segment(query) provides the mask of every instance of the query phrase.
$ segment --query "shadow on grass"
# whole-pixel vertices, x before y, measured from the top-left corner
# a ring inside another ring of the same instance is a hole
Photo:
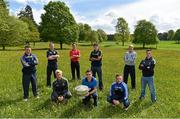
[[[15,105],[19,102],[22,101],[22,98],[19,98],[15,99],[6,99],[8,100],[3,99],[3,102],[1,98],[0,102],[0,108],[5,107],[9,105]]]
[[[60,118],[67,118],[80,117],[80,113],[84,112],[82,111],[89,112],[94,108],[92,104],[91,105],[91,101],[90,103],[86,105],[85,105],[81,103],[83,102],[79,101],[72,106],[63,112],[60,116]]]

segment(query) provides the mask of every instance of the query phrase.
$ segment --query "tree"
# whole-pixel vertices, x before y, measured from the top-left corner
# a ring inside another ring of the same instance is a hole
[[[27,24],[21,21],[14,17],[8,15],[8,11],[6,7],[5,8],[3,4],[0,4],[0,44],[3,48],[3,50],[5,50],[5,46],[16,45],[24,43],[24,40],[27,39],[28,39],[29,30],[28,29]],[[0,3],[2,2],[1,0]]]
[[[39,33],[37,28],[34,24],[30,19],[25,17],[21,17],[20,19],[26,23],[27,23],[29,31],[30,31],[29,35],[29,39],[26,40],[27,45],[29,42],[33,42],[35,47],[35,42],[38,41],[39,41]]]
[[[99,42],[106,41],[107,41],[107,36],[106,32],[101,29],[98,29],[97,31],[99,39]]]
[[[117,20],[117,25],[115,26],[116,30],[116,33],[119,34],[115,36],[117,36],[120,37],[116,39],[120,39],[118,40],[122,42],[122,46],[124,46],[124,44],[127,40],[128,42],[130,38],[130,32],[129,31],[128,24],[125,20],[125,19],[121,17],[117,19],[118,21]]]
[[[175,40],[176,40],[179,45],[180,43],[180,29],[179,29],[175,32],[174,39]]]
[[[78,37],[78,27],[75,20],[74,19],[73,15],[70,13],[69,9],[65,4],[64,2],[59,2],[61,1],[54,2],[50,1],[47,5],[44,6],[45,13],[41,15],[42,22],[40,24],[40,37],[41,37],[43,41],[52,41],[57,42],[57,40],[60,44],[61,50],[62,48],[63,43],[67,43],[66,44],[77,41]]]
[[[90,36],[89,35],[89,40],[91,43],[92,44],[96,42],[97,44],[99,41],[99,39],[97,31],[93,30],[92,29]]]
[[[38,26],[34,19],[33,14],[33,12],[31,6],[27,5],[23,11],[22,9],[18,15],[16,15],[20,18],[19,19],[29,18],[28,19],[32,21],[32,22],[36,27],[37,29],[38,27]]]
[[[139,21],[138,22],[136,26],[135,25],[134,38],[133,43],[138,44],[143,44],[143,48],[145,48],[145,45],[152,44],[156,44],[158,43],[157,32],[156,28],[155,27],[151,22],[145,20],[141,20]]]
[[[175,34],[173,30],[169,30],[168,33],[167,40],[171,40],[172,41],[174,37],[174,33]]]

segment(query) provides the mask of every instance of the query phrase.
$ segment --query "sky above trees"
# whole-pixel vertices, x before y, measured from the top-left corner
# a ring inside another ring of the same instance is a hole
[[[134,25],[136,25],[139,20],[145,19],[151,21],[156,27],[159,32],[167,31],[171,29],[177,30],[176,29],[180,28],[180,0],[61,0],[63,1],[67,4],[71,11],[77,22],[88,23],[93,29],[97,29],[100,28],[107,32],[108,33],[114,33],[115,31],[115,26],[117,22],[117,18],[119,17],[123,17],[129,24],[130,31],[133,32],[134,30]],[[43,6],[49,2],[51,0],[9,0],[9,4],[10,12],[11,14],[15,15],[28,4],[32,7],[34,15],[35,20],[38,24],[41,20],[40,16],[43,12],[44,14]]]

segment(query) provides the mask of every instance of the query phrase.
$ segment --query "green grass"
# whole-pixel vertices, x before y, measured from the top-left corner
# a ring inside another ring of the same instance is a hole
[[[37,43],[32,52],[37,55],[39,61],[39,65],[37,66],[38,88],[40,99],[34,99],[32,95],[32,91],[30,89],[30,98],[28,102],[23,102],[22,99],[23,95],[22,88],[22,77],[20,59],[23,53],[23,46],[19,47],[7,47],[8,51],[0,51],[0,117],[45,117],[62,117],[89,117],[87,118],[96,117],[98,118],[103,117],[114,117],[118,118],[129,117],[127,118],[137,117],[141,118],[142,117],[164,117],[175,118],[180,117],[180,58],[180,45],[176,44],[173,42],[160,42],[157,51],[155,48],[153,51],[153,55],[157,62],[155,69],[155,85],[157,93],[157,103],[153,104],[151,102],[149,93],[149,89],[147,89],[147,96],[145,100],[139,102],[138,98],[140,93],[140,86],[141,71],[139,71],[137,67],[140,62],[145,56],[145,50],[139,48],[136,50],[138,55],[136,63],[136,77],[137,89],[134,91],[129,90],[129,100],[131,101],[131,105],[128,111],[124,111],[121,107],[114,107],[106,102],[106,98],[109,93],[110,84],[114,81],[114,77],[117,72],[122,74],[124,65],[123,60],[123,55],[127,49],[128,43],[123,48],[121,45],[117,45],[113,42],[106,42],[101,44],[101,48],[103,52],[103,70],[104,92],[98,92],[99,98],[99,103],[98,107],[86,106],[82,105],[79,97],[75,95],[73,88],[81,83],[80,81],[73,81],[69,80],[70,86],[70,91],[72,92],[73,96],[69,101],[67,105],[58,104],[51,103],[50,99],[51,89],[46,89],[46,67],[47,63],[46,54],[46,48],[48,48],[48,43]],[[64,45],[65,50],[58,50],[60,57],[58,63],[59,68],[63,71],[64,76],[71,80],[69,53],[70,46]],[[81,57],[81,75],[83,78],[85,70],[90,67],[90,63],[88,60],[89,54],[92,49],[92,46],[86,46],[80,43]],[[59,45],[57,44],[54,46],[59,47]],[[136,47],[140,47],[140,45],[136,45]],[[128,86],[130,87],[130,79]]]

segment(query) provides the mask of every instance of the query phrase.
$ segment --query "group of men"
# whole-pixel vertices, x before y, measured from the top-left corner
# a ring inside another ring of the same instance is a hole
[[[130,73],[131,79],[131,83],[132,89],[136,89],[135,63],[137,55],[132,44],[131,46],[130,44],[129,49],[125,54],[124,59],[125,64],[124,69],[124,75],[116,74],[115,79],[116,79],[114,83],[112,83],[110,90],[110,96],[107,97],[107,101],[113,104],[113,105],[117,105],[121,102],[123,102],[125,110],[129,107],[130,103],[128,99],[128,89],[127,85],[128,81],[128,76]],[[47,66],[47,87],[51,87],[51,77],[52,71],[56,80],[52,83],[53,90],[51,96],[52,101],[59,102],[68,102],[66,101],[73,96],[69,90],[68,80],[62,76],[63,72],[60,70],[58,70],[57,60],[59,56],[57,51],[54,49],[54,45],[51,41],[49,45],[49,49],[47,52],[48,65]],[[102,73],[102,53],[97,42],[93,46],[94,50],[90,54],[89,59],[91,62],[91,69],[86,71],[86,76],[82,80],[82,85],[88,85],[89,91],[82,100],[83,104],[87,104],[92,97],[94,101],[93,106],[97,106],[98,103],[97,86],[101,92],[104,88],[103,86]],[[29,91],[29,86],[31,81],[32,89],[34,97],[39,98],[37,91],[36,65],[38,64],[38,60],[36,56],[31,53],[31,46],[25,46],[25,53],[21,58],[21,62],[23,66],[22,73],[23,71],[23,76],[22,80],[24,95],[24,101],[28,101]],[[152,52],[149,48],[146,52],[146,58],[141,61],[139,65],[139,69],[142,70],[141,87],[141,94],[139,99],[145,99],[145,93],[146,85],[148,85],[150,89],[151,97],[152,102],[156,102],[156,96],[154,84],[154,69],[156,62],[152,56]],[[80,50],[77,49],[77,46],[74,42],[72,45],[72,49],[69,53],[71,64],[71,68],[72,80],[75,80],[75,71],[79,81],[81,79],[80,74],[80,62],[79,64],[80,56]],[[98,82],[96,79],[96,73],[98,76]]]

